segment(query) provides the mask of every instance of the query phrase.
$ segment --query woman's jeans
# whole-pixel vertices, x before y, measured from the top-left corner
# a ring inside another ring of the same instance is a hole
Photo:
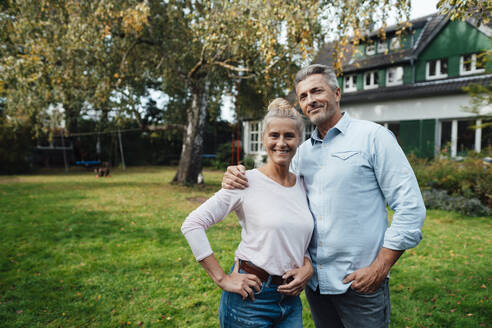
[[[302,327],[302,305],[299,296],[289,296],[282,294],[277,291],[278,285],[270,284],[270,277],[267,282],[263,282],[259,292],[254,291],[255,301],[252,301],[250,297],[244,300],[240,294],[223,291],[219,308],[220,328],[258,327],[259,328],[268,327],[291,328]],[[239,273],[245,273],[243,270],[239,269]]]

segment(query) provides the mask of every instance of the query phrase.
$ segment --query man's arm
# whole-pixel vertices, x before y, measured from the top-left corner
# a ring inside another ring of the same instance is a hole
[[[358,292],[365,293],[375,292],[380,286],[392,267],[403,253],[407,249],[414,247],[419,243],[422,237],[421,230],[425,217],[425,208],[418,184],[413,171],[395,137],[385,129],[381,128],[376,132],[371,151],[374,170],[380,188],[389,206],[394,212],[393,219],[390,227],[386,230],[382,247],[373,263],[367,267],[355,271],[344,279],[344,283],[352,282],[351,288]]]
[[[281,277],[285,280],[291,278],[293,279],[290,283],[278,286],[278,292],[288,295],[293,296],[298,296],[302,292],[312,276],[314,272],[311,261],[308,257],[304,257],[304,263],[302,267],[290,270]]]
[[[245,175],[245,167],[242,165],[238,165],[236,166],[228,166],[222,180],[222,188],[227,189],[244,189],[248,187],[248,181]]]

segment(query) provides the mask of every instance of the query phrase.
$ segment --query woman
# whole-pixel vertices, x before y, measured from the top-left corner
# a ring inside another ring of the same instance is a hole
[[[219,310],[220,327],[302,327],[302,307],[299,296],[304,284],[300,281],[306,281],[312,274],[313,270],[307,250],[314,226],[314,222],[308,207],[303,182],[300,177],[289,172],[289,165],[301,140],[303,124],[302,119],[286,100],[277,97],[270,105],[263,122],[262,140],[268,155],[268,162],[258,169],[245,171],[250,187],[243,190],[221,190],[188,216],[182,226],[182,231],[191,247],[194,255],[216,284],[223,289]],[[215,258],[205,233],[206,228],[220,221],[232,210],[236,211],[242,229],[241,240],[235,254],[235,263],[230,274],[226,275]]]

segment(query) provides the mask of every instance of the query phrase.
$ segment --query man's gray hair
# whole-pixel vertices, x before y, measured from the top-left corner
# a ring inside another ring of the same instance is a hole
[[[297,88],[298,83],[304,80],[309,76],[315,74],[322,74],[325,80],[331,87],[334,90],[339,87],[338,81],[336,75],[331,67],[326,65],[318,64],[314,64],[303,68],[299,71],[297,73],[294,80],[295,84],[295,91]]]

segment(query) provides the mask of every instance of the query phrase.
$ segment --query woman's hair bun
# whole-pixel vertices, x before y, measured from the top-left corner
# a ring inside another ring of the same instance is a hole
[[[282,98],[276,98],[270,103],[268,107],[268,111],[277,110],[290,110],[294,108],[292,106],[286,99]]]

